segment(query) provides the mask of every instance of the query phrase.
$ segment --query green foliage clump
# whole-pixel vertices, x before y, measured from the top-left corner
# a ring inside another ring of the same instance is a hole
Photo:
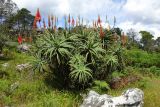
[[[113,77],[111,78],[117,78],[125,76],[125,74],[124,73],[115,71],[116,72],[113,72],[111,76]]]
[[[93,89],[96,91],[100,92],[100,93],[110,90],[110,86],[109,85],[106,81],[95,80],[93,84],[92,90]]]

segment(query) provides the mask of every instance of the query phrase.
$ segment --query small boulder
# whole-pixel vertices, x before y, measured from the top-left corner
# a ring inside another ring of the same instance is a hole
[[[5,63],[1,65],[6,68],[7,67],[10,65],[8,63]]]
[[[22,44],[17,47],[18,51],[23,52],[28,52],[30,49],[31,45],[26,44]]]
[[[0,54],[0,57],[3,57],[4,55],[5,54]]]
[[[10,88],[10,92],[12,92],[16,89],[18,88],[20,83],[18,82],[14,82],[16,83],[11,84]]]

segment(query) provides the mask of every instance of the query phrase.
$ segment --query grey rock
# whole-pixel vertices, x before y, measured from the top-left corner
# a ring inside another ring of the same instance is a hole
[[[10,88],[10,92],[12,92],[19,87],[19,82],[14,82],[16,83],[11,84]]]
[[[22,71],[30,67],[31,65],[28,63],[24,64],[20,64],[16,66],[16,70],[21,71]]]
[[[9,63],[3,63],[4,64],[1,64],[2,69],[1,70],[3,71],[7,71],[5,70],[9,67]]]
[[[137,88],[133,88],[135,89],[129,89],[122,93],[122,95],[117,97],[113,97],[109,95],[105,94],[104,95],[100,95],[94,91],[90,91],[86,98],[84,100],[81,106],[79,107],[142,107],[143,105],[143,99],[144,95],[143,91]]]
[[[3,57],[4,55],[5,54],[0,54],[0,57]]]
[[[2,64],[3,67],[8,67],[10,65],[7,63]]]

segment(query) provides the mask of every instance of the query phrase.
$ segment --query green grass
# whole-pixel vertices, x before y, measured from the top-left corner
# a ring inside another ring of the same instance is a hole
[[[160,78],[156,78],[152,79],[149,83],[149,87],[144,90],[145,96],[144,95],[145,99],[144,97],[145,101],[144,99],[145,104],[144,102],[144,107],[158,107],[160,104],[160,100],[159,102],[160,96],[160,91],[159,93],[160,87]]]
[[[82,101],[82,97],[80,96],[80,92],[75,92],[60,90],[62,91],[53,88],[44,83],[44,79],[42,74],[38,73],[37,72],[34,76],[32,70],[25,70],[21,72],[18,72],[15,67],[18,64],[26,63],[30,61],[33,57],[29,55],[21,53],[12,52],[12,58],[6,58],[0,59],[0,73],[6,73],[6,76],[1,77],[0,80],[0,106],[3,105],[13,106],[18,107],[78,107]],[[115,96],[119,96],[125,90],[129,88],[133,88],[137,87],[143,90],[144,92],[144,107],[158,107],[160,104],[159,97],[160,99],[160,92],[159,94],[160,86],[160,77],[151,76],[153,77],[144,76],[141,74],[139,74],[143,76],[143,81],[137,82],[133,84],[129,84],[129,85],[123,88],[118,89],[114,90],[104,91],[102,92],[108,94]],[[11,85],[15,83],[18,83],[18,87],[12,90]],[[7,63],[10,65],[6,68],[1,65],[5,63]],[[152,66],[153,72],[154,70]]]
[[[13,54],[12,58],[4,58],[0,60],[0,73],[6,72],[4,73],[9,74],[0,78],[0,107],[2,103],[3,107],[4,105],[20,107],[66,107],[77,107],[79,104],[80,95],[72,92],[66,91],[60,91],[52,88],[48,86],[44,83],[44,79],[42,74],[36,73],[36,75],[33,75],[33,71],[31,70],[25,70],[20,72],[16,70],[16,65],[21,64],[28,63],[33,57],[29,55],[21,53],[20,53],[13,52],[9,54]],[[15,83],[18,83],[18,87],[16,89],[12,90],[11,89],[11,85]],[[1,65],[5,63],[8,63],[8,67],[6,68]]]
[[[155,66],[160,67],[160,53],[148,53],[145,51],[138,49],[134,49],[132,50],[126,50],[125,53],[125,60],[127,65],[139,67],[145,67],[150,68],[148,67]]]
[[[137,82],[133,84],[131,84],[123,88],[118,89],[114,90],[111,90],[107,93],[114,96],[118,96],[121,95],[122,91],[123,93],[125,89],[126,90],[129,88],[133,88],[137,87],[143,90],[144,94],[144,107],[158,107],[160,104],[160,100],[159,102],[160,96],[160,92],[159,94],[160,86],[160,77],[155,77],[151,78],[145,77],[143,78],[147,80],[145,82],[143,81]]]

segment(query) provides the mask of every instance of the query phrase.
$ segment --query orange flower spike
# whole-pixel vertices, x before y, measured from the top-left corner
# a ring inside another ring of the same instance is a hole
[[[37,21],[35,17],[33,24],[33,27],[34,29],[37,28]]]
[[[101,22],[100,15],[98,15],[98,20],[97,22],[100,26]]]
[[[74,28],[75,22],[73,16],[72,19],[72,25]]]
[[[71,21],[70,19],[70,15],[69,13],[68,20],[69,25]]]
[[[48,15],[48,25],[50,29],[51,24],[50,15]]]
[[[30,43],[32,42],[32,37],[29,37]]]
[[[51,25],[53,29],[54,23],[54,16],[52,14],[51,19],[51,24],[53,25]]]
[[[100,26],[100,36],[102,40],[104,38],[104,34],[103,29],[101,23]]]

